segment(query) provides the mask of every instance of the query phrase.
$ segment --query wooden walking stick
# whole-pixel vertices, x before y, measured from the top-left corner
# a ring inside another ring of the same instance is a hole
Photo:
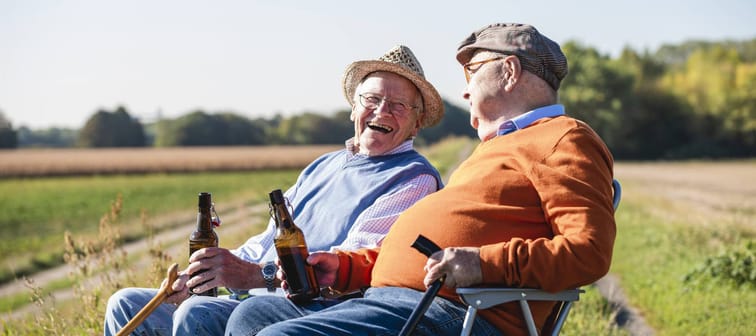
[[[117,336],[124,336],[128,335],[148,317],[169,295],[173,293],[172,285],[177,278],[178,264],[174,262],[167,271],[167,275],[166,280],[163,285],[159,290],[155,297],[148,302],[117,334]]]

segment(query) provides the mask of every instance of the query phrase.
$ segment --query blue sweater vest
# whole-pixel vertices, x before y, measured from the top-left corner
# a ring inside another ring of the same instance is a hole
[[[303,230],[310,251],[327,250],[334,245],[344,241],[351,226],[362,212],[380,197],[400,184],[408,181],[422,174],[434,175],[440,189],[442,185],[442,180],[437,170],[422,156],[414,150],[382,156],[364,157],[357,157],[347,161],[348,151],[342,150],[323,155],[303,170],[293,189],[296,193],[290,196],[295,224]],[[316,203],[320,206],[309,206]]]

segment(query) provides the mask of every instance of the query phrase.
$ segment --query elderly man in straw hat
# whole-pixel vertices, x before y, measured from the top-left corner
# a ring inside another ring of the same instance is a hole
[[[442,182],[438,172],[425,158],[413,149],[413,140],[420,129],[437,124],[444,115],[443,102],[434,87],[426,80],[420,64],[410,49],[405,46],[396,46],[377,60],[357,61],[348,66],[343,78],[343,88],[346,99],[352,107],[351,119],[354,123],[355,136],[346,141],[346,149],[323,155],[303,170],[296,183],[284,194],[292,204],[295,223],[304,231],[309,249],[318,250],[371,248],[379,245],[399,214],[418,200],[442,187]],[[191,296],[190,290],[199,293],[218,286],[224,286],[236,294],[255,288],[265,288],[263,292],[275,292],[277,286],[274,241],[275,228],[272,220],[264,232],[251,238],[237,249],[209,248],[199,250],[190,256],[189,265],[172,285],[175,292],[135,331],[140,335],[189,335],[222,334],[228,317],[239,302],[233,294],[231,298]],[[105,322],[105,335],[115,334],[156,294],[156,289],[126,288],[118,291],[109,299]]]
[[[370,285],[363,298],[350,300],[336,305],[325,300],[298,307],[282,298],[254,298],[243,303],[228,320],[227,335],[397,335],[430,284],[443,276],[447,280],[414,331],[414,335],[459,335],[465,315],[465,309],[453,287],[484,286],[532,287],[555,291],[591,284],[609,270],[615,233],[612,198],[612,156],[602,140],[588,125],[565,115],[563,106],[557,103],[557,91],[567,72],[567,61],[559,46],[530,25],[502,23],[486,26],[470,35],[458,48],[457,59],[462,65],[468,82],[462,96],[470,102],[471,124],[478,132],[481,143],[451,176],[446,187],[420,200],[400,215],[380,248],[314,253],[307,260],[314,266],[320,285],[343,290]],[[482,310],[472,329],[475,335],[521,335],[527,332],[517,302]],[[428,258],[411,247],[420,233],[443,248]],[[530,304],[536,323],[543,324],[553,305],[550,301]]]

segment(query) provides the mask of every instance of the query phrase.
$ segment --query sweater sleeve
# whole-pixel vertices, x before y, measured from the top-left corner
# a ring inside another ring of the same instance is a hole
[[[506,242],[483,246],[481,250],[481,262],[484,281],[503,278],[508,283],[526,287],[536,287],[551,291],[558,291],[592,283],[608,272],[616,230],[612,205],[612,157],[598,136],[589,128],[579,124],[576,128],[565,134],[555,145],[552,151],[541,160],[533,163],[526,173],[541,199],[545,220],[551,227],[554,237],[531,239],[514,238]]]
[[[364,248],[354,251],[335,251],[339,259],[339,268],[334,289],[343,292],[350,292],[370,285],[372,270],[381,247],[371,249]]]

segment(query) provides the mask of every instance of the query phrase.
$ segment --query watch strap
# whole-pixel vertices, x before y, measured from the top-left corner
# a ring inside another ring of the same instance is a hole
[[[266,286],[268,292],[275,292],[276,288],[275,290],[274,283],[275,273],[271,274],[265,274],[265,272],[263,272],[263,278],[265,282]],[[271,265],[277,268],[273,262],[266,262],[268,263],[264,264],[263,269],[270,267]]]

